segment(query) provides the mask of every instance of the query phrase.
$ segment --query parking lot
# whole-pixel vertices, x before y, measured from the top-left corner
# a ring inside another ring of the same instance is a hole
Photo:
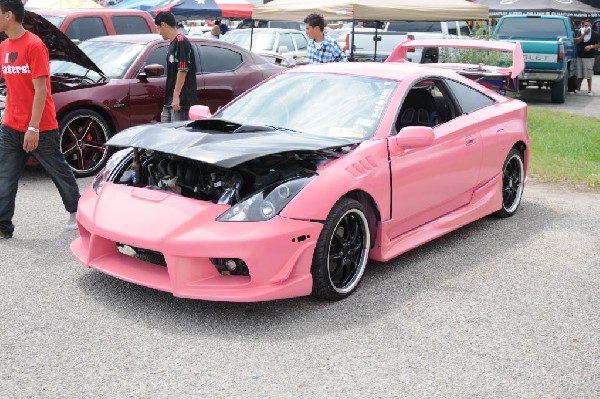
[[[39,170],[28,170],[19,185],[15,238],[0,243],[0,263],[3,267],[1,315],[2,357],[0,397],[262,397],[266,398],[395,397],[596,397],[600,395],[599,339],[600,303],[598,268],[600,264],[599,213],[589,211],[598,208],[600,193],[532,183],[526,187],[522,207],[514,218],[503,220],[486,218],[384,264],[371,262],[358,292],[343,302],[326,303],[307,298],[252,304],[233,304],[185,300],[120,281],[79,265],[67,249],[76,233],[62,230],[67,217],[51,181]],[[79,179],[82,189],[91,180]]]

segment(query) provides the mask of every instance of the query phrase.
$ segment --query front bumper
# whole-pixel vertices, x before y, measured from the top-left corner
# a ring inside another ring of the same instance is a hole
[[[80,235],[71,245],[71,251],[78,260],[85,265],[126,281],[170,293],[178,297],[220,301],[235,301],[244,302],[269,300],[309,295],[312,289],[311,265],[314,249],[322,227],[322,223],[276,217],[266,222],[218,222],[214,220],[229,207],[182,197],[167,192],[110,184],[105,185],[100,195],[89,188],[79,201],[78,224]],[[245,262],[249,270],[249,276],[221,275],[209,258],[238,258]],[[166,266],[156,265],[140,258],[127,255],[119,250],[117,243],[159,252],[164,256]]]

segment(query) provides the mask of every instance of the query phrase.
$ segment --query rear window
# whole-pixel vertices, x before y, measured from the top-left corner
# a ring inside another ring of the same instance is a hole
[[[144,18],[139,16],[114,16],[111,18],[117,35],[124,34],[138,34],[149,33],[151,32],[148,24]]]
[[[396,21],[394,22],[390,22],[388,27],[388,31],[401,32],[442,32],[442,27],[440,21],[429,21],[431,22],[423,21]]]
[[[515,38],[538,39],[544,39],[555,40],[559,37],[567,37],[567,32],[566,27],[562,20],[551,18],[507,18],[499,25],[495,33],[500,39]]]
[[[71,21],[65,33],[70,39],[84,41],[91,38],[102,36],[106,36],[107,32],[104,23],[100,17],[80,17]]]

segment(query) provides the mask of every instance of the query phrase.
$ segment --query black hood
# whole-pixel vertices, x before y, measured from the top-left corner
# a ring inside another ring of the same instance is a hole
[[[208,133],[184,127],[176,128],[182,124],[172,124],[163,124],[143,125],[127,129],[111,138],[106,145],[125,147],[133,147],[158,151],[227,168],[233,167],[250,160],[273,154],[288,152],[302,152],[317,151],[332,148],[349,146],[359,143],[363,140],[334,137],[324,137],[288,131],[274,131],[270,130],[239,133]]]
[[[28,30],[37,35],[42,40],[49,50],[49,55],[51,60],[62,60],[71,62],[96,72],[106,78],[106,76],[103,72],[75,43],[50,22],[43,17],[30,11],[26,10],[23,25]],[[7,38],[6,34],[0,32],[0,42]]]

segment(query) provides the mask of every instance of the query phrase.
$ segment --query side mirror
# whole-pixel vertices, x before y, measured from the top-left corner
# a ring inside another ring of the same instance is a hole
[[[288,47],[284,45],[283,46],[279,46],[278,51],[279,55],[280,54],[288,53],[290,51]]]
[[[427,147],[433,144],[435,136],[432,128],[425,126],[409,126],[400,130],[400,132],[395,136],[390,138],[389,141],[390,152],[394,155],[400,155],[407,149]]]
[[[197,120],[201,119],[210,118],[212,115],[208,106],[202,105],[195,105],[190,107],[189,114],[189,119],[192,120]]]
[[[164,66],[163,66],[159,64],[152,64],[144,67],[143,72],[149,77],[155,77],[164,75],[165,70]]]
[[[158,64],[152,64],[144,67],[143,70],[138,73],[137,78],[141,81],[145,83],[149,82],[148,81],[148,77],[159,77],[164,75],[164,68],[162,65]]]

